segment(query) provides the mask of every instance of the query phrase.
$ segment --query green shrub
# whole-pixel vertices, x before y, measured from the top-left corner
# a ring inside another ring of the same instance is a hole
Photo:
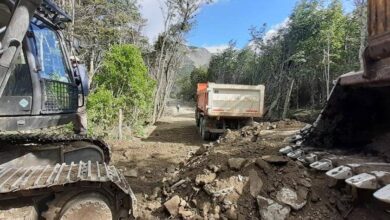
[[[148,74],[148,72],[139,49],[132,45],[116,45],[111,47],[104,57],[103,65],[101,70],[95,78],[94,84],[96,88],[94,93],[90,95],[88,103],[89,110],[88,110],[90,121],[95,131],[101,129],[107,131],[117,125],[118,121],[118,115],[119,109],[123,110],[124,121],[125,125],[129,126],[136,131],[142,129],[143,125],[149,120],[152,111],[154,90],[156,83]]]

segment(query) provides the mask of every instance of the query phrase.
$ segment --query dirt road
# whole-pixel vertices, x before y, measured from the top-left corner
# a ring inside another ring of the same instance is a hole
[[[186,160],[191,152],[194,152],[204,143],[198,135],[194,117],[194,110],[190,107],[185,107],[180,109],[179,114],[174,108],[170,108],[167,116],[163,117],[149,133],[145,139],[136,138],[132,140],[120,141],[112,141],[111,143],[113,150],[113,158],[114,162],[125,174],[130,184],[138,199],[140,210],[145,209],[144,205],[145,194],[149,195],[153,194],[153,189],[160,185],[162,179],[167,176],[174,173],[177,165]]]

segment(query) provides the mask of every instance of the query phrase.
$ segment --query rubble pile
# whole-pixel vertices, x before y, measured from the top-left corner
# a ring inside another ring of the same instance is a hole
[[[302,128],[304,124],[294,121],[284,121],[275,123],[264,123],[244,128],[238,131],[228,131],[215,143],[204,145],[185,162],[180,165],[173,174],[163,180],[161,186],[156,188],[151,195],[145,195],[145,199],[150,202],[149,209],[151,215],[142,217],[151,219],[155,218],[192,219],[256,219],[273,220],[296,219],[342,219],[349,210],[350,198],[342,198],[340,193],[327,185],[326,177],[306,168],[299,161],[295,161],[278,153],[279,149],[287,145],[286,141],[290,134]]]

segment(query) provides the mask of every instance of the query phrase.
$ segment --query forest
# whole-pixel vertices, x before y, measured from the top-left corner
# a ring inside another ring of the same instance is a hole
[[[197,83],[207,81],[237,84],[248,84],[252,85],[261,84],[266,85],[266,105],[268,109],[267,117],[275,119],[286,118],[290,110],[305,109],[321,109],[329,96],[335,80],[341,75],[353,71],[359,71],[364,67],[361,59],[366,43],[366,31],[367,27],[366,20],[366,1],[354,1],[355,9],[349,13],[344,13],[342,1],[334,0],[327,2],[315,0],[305,0],[298,3],[288,19],[272,34],[267,34],[267,24],[249,29],[251,40],[245,48],[237,49],[234,40],[230,41],[229,48],[213,56],[208,68],[197,68],[189,75],[180,80],[183,86],[180,95],[188,99],[193,98]]]
[[[126,126],[141,134],[143,126],[154,123],[163,115],[166,104],[170,97],[178,97],[184,100],[194,100],[197,82],[211,81],[221,83],[246,84],[264,84],[266,88],[266,105],[268,118],[277,119],[288,117],[290,112],[299,109],[321,109],[329,96],[334,83],[338,76],[351,71],[359,71],[363,66],[361,56],[366,45],[366,0],[354,0],[354,8],[349,12],[345,12],[342,0],[299,0],[290,16],[273,34],[269,34],[267,24],[256,24],[247,31],[251,38],[245,48],[237,48],[233,36],[227,49],[213,55],[209,65],[194,69],[192,73],[178,78],[182,65],[187,34],[196,26],[196,17],[201,7],[212,2],[203,0],[169,0],[164,2],[164,29],[155,42],[149,42],[142,32],[147,21],[141,15],[137,0],[115,0],[111,1],[97,0],[56,0],[74,19],[72,24],[68,25],[66,33],[69,37],[71,51],[81,59],[87,67],[91,81],[90,87],[92,91],[88,103],[89,122],[95,134],[108,134],[117,125],[119,108],[123,111]],[[178,87],[178,94],[171,93],[173,86]]]

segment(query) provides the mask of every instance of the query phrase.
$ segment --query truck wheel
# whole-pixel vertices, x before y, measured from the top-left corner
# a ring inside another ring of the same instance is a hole
[[[201,124],[201,135],[202,139],[206,141],[210,140],[211,133],[207,131],[206,130],[206,120],[203,118],[202,117]]]
[[[199,134],[202,134],[202,127],[203,121],[203,117],[200,117],[199,120],[199,124],[198,128]]]
[[[200,124],[200,120],[199,113],[198,111],[195,111],[195,115],[196,125],[198,128]]]

